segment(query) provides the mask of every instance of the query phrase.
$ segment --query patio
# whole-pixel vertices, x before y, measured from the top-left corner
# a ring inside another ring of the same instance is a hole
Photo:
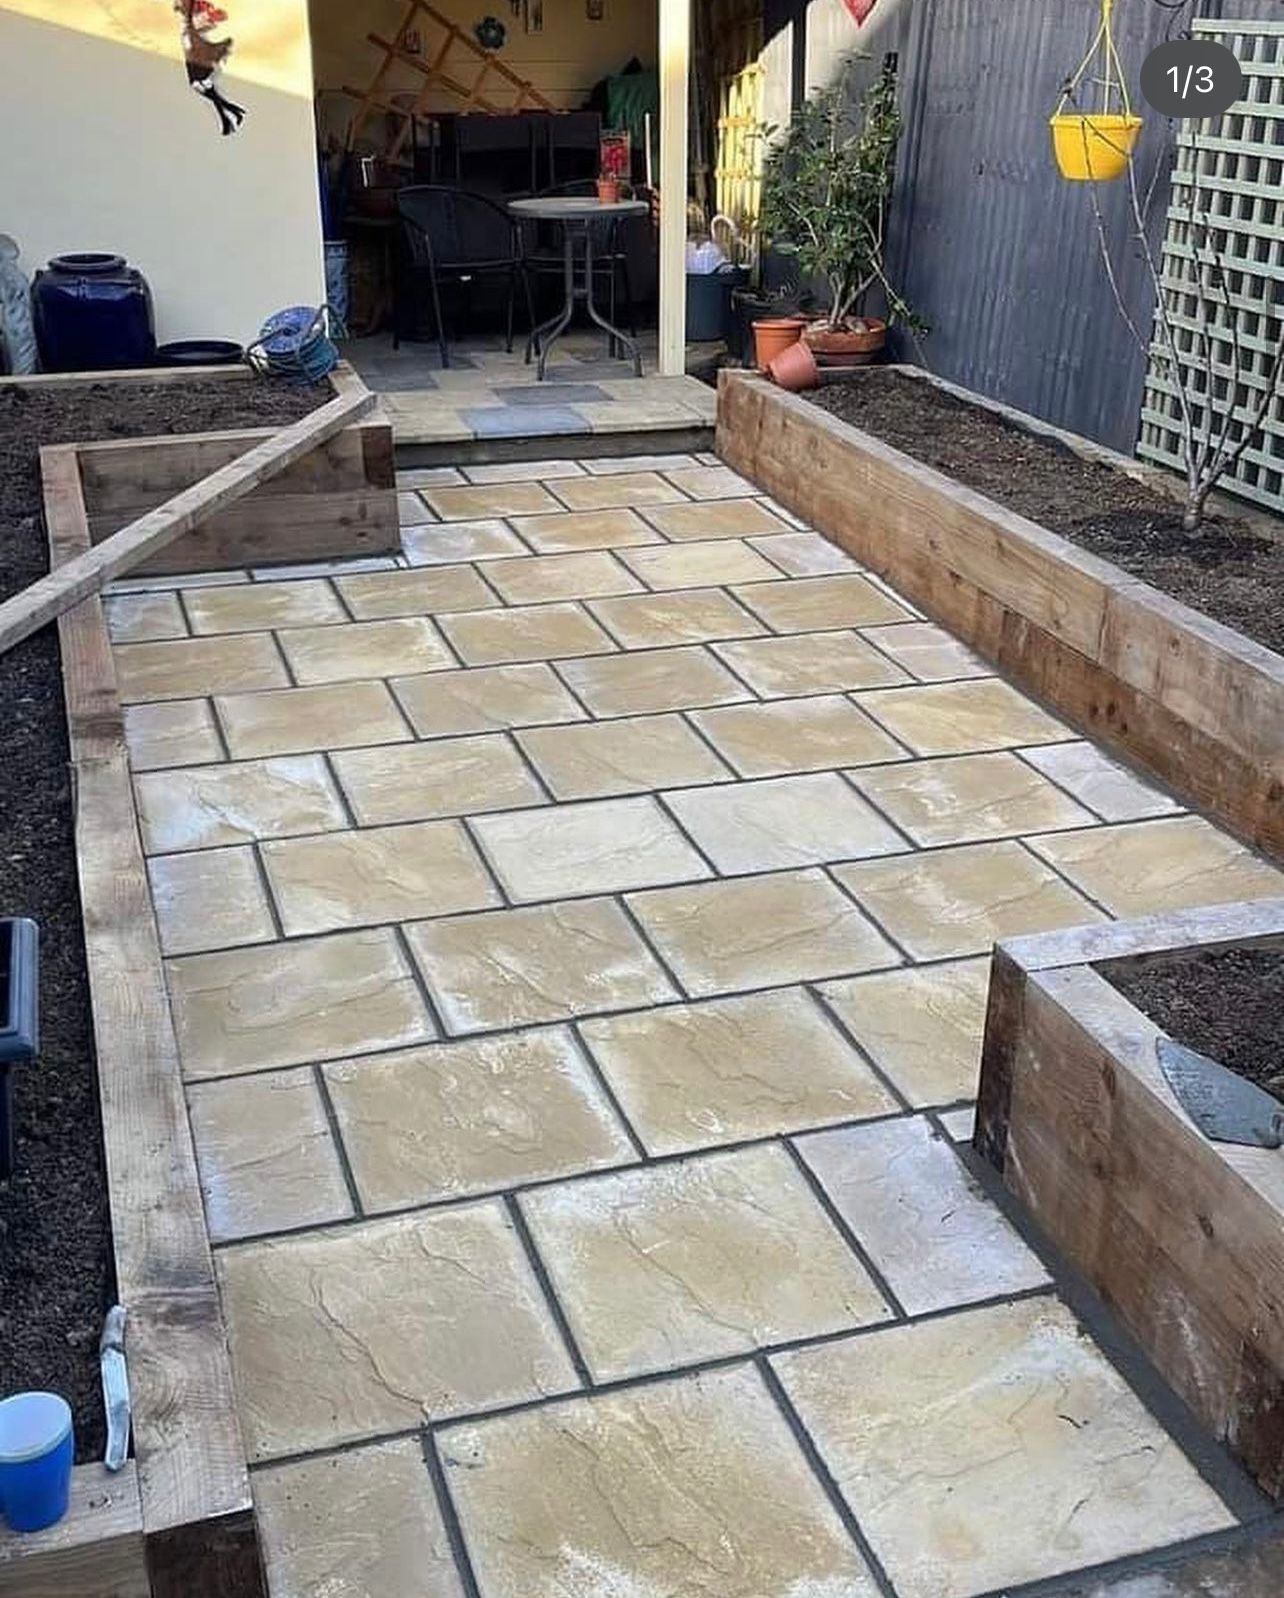
[[[1266,1504],[1130,1355],[1112,1325],[1027,1244],[977,1181],[967,1158],[991,943],[1000,938],[1186,906],[1281,896],[1284,877],[1218,830],[1113,763],[711,455],[426,468],[403,475],[403,555],[335,566],[123,582],[108,601],[138,801],[273,1591],[409,1598],[715,1595],[719,1598],[958,1598],[1018,1590],[1088,1592],[1076,1571],[1128,1577],[1172,1545],[1229,1545]]]

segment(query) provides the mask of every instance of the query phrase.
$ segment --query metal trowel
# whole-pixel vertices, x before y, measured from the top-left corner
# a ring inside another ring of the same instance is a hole
[[[1212,1059],[1185,1048],[1164,1035],[1157,1039],[1157,1056],[1165,1078],[1189,1116],[1210,1140],[1266,1149],[1284,1148],[1284,1104],[1266,1091]]]

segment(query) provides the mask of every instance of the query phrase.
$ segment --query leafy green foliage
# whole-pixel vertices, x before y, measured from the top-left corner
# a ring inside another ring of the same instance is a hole
[[[887,278],[884,262],[885,239],[902,124],[896,102],[896,79],[890,61],[859,101],[851,93],[851,62],[831,86],[816,91],[796,110],[786,131],[764,126],[761,135],[775,141],[765,163],[762,200],[762,229],[768,242],[793,246],[803,275],[826,280],[829,289],[828,327],[837,330],[849,329],[875,284],[884,290],[890,322],[901,321],[921,332],[927,328]]]

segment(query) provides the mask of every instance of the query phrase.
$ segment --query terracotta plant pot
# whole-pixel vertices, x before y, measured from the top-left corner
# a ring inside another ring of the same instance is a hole
[[[597,183],[597,196],[600,203],[607,204],[614,204],[620,201],[620,180],[613,178],[598,178]]]
[[[767,372],[772,361],[785,350],[800,341],[806,324],[802,317],[779,317],[753,321],[753,326],[756,364],[760,372]]]
[[[886,345],[887,322],[876,318],[863,319],[859,328],[848,330],[831,330],[818,324],[808,328],[803,335],[821,367],[852,367],[870,364]]]
[[[800,339],[786,347],[769,363],[768,372],[773,382],[790,392],[800,392],[819,386],[819,370],[815,356],[805,340]]]

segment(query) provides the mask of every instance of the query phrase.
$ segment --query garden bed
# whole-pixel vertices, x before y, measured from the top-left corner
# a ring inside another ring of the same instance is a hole
[[[1274,1499],[1284,1499],[1284,1152],[1212,1142],[1191,1121],[1165,1080],[1156,1044],[1166,1031],[1125,995],[1136,992],[1150,1009],[1179,1018],[1168,1034],[1183,1043],[1218,1044],[1228,1007],[1211,999],[1211,979],[1196,975],[1232,961],[1284,963],[1284,901],[1219,907],[1008,942],[994,952],[975,1145],[1042,1230],[1105,1298],[1176,1391]],[[1180,962],[1192,973],[1190,1005],[1177,997],[1172,977]]]
[[[789,395],[751,374],[724,372],[720,390],[717,449],[724,458],[870,569],[878,572],[1034,696],[1264,851],[1284,859],[1284,657],[1052,531],[799,396]],[[1060,434],[1063,483],[1076,465],[1110,456],[1094,445]],[[1045,450],[1048,428],[1028,418],[1028,445]],[[901,378],[922,395],[934,395],[934,384],[922,378]],[[1135,487],[1130,462],[1107,469]],[[1017,414],[1007,411],[1004,426],[1027,427]],[[1137,467],[1145,481],[1159,481],[1152,468]],[[1008,483],[1020,480],[1020,469],[1005,467]]]

